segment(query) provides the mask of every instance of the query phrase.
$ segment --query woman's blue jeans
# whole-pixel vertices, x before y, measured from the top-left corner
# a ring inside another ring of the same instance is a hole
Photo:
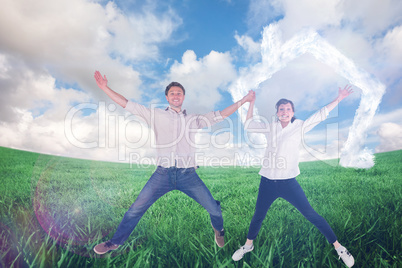
[[[193,199],[205,208],[210,215],[212,226],[218,230],[223,230],[223,221],[220,202],[215,200],[206,186],[199,177],[194,168],[177,168],[175,167],[165,168],[158,166],[156,170],[143,188],[135,201],[126,212],[113,237],[111,240],[112,243],[122,245],[124,242],[130,235],[143,215],[152,204],[169,191],[176,190],[181,191]]]
[[[317,227],[321,233],[325,236],[329,243],[333,243],[338,239],[331,228],[324,218],[317,213],[311,206],[307,199],[305,194],[301,187],[295,178],[283,180],[271,180],[262,176],[259,188],[255,212],[250,225],[247,237],[248,239],[253,240],[256,238],[259,232],[263,221],[266,216],[268,209],[275,200],[280,197],[286,200],[298,209],[304,217]]]

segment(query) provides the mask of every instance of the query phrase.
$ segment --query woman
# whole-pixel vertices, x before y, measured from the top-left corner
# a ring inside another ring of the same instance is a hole
[[[306,219],[313,223],[326,238],[328,242],[333,244],[339,256],[349,268],[354,265],[354,257],[337,240],[337,238],[330,226],[310,205],[302,189],[295,178],[300,172],[298,165],[299,161],[299,154],[294,151],[299,147],[302,140],[302,135],[327,118],[329,112],[335,108],[339,102],[352,93],[351,86],[345,86],[344,89],[339,88],[339,93],[337,98],[332,102],[307,119],[306,121],[299,120],[294,117],[294,106],[291,101],[284,99],[279,100],[276,105],[277,113],[277,121],[271,124],[267,123],[252,121],[255,98],[255,93],[252,99],[247,115],[246,129],[250,132],[263,132],[266,136],[268,142],[262,167],[259,173],[262,177],[261,178],[255,212],[251,221],[245,245],[235,252],[232,257],[235,262],[243,258],[244,254],[253,250],[253,241],[258,234],[264,219],[270,206],[277,198],[281,197],[288,201],[300,211]]]

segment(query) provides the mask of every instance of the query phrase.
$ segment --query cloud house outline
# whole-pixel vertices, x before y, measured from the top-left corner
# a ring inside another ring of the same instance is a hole
[[[350,126],[348,137],[346,142],[341,150],[340,161],[340,165],[345,167],[366,168],[371,168],[374,164],[374,157],[371,151],[365,147],[365,142],[368,130],[384,94],[386,87],[375,77],[359,67],[351,60],[330,44],[315,31],[310,28],[303,30],[284,43],[282,40],[282,33],[277,23],[272,23],[264,28],[262,35],[261,50],[262,60],[243,73],[230,89],[231,94],[234,101],[239,100],[250,89],[255,89],[263,82],[271,78],[273,74],[286,67],[289,62],[301,56],[306,53],[310,53],[319,61],[327,65],[340,75],[346,79],[353,85],[360,88],[362,91],[360,102],[351,127]],[[243,123],[245,122],[246,114],[245,107],[241,107],[242,110],[240,114]]]

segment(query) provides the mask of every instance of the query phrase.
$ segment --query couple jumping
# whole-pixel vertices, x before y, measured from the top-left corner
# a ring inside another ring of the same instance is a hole
[[[275,154],[286,159],[286,168],[276,168],[265,164],[260,171],[261,179],[255,212],[250,224],[246,242],[242,247],[233,254],[232,258],[236,261],[240,260],[244,254],[253,250],[253,243],[270,206],[278,197],[282,197],[293,205],[312,223],[316,226],[329,242],[333,244],[339,256],[349,268],[354,264],[353,256],[338,242],[335,234],[328,224],[310,205],[302,189],[295,178],[300,172],[298,166],[299,160],[297,151],[301,141],[301,135],[311,129],[326,118],[329,112],[337,106],[340,101],[349,95],[352,91],[349,86],[339,90],[337,98],[305,121],[295,119],[293,102],[282,98],[276,105],[277,113],[277,121],[270,124],[253,121],[253,110],[255,99],[255,92],[251,91],[239,101],[220,111],[210,112],[204,115],[194,114],[189,114],[181,108],[185,97],[185,89],[179,82],[172,82],[166,87],[165,95],[169,105],[166,109],[149,109],[142,105],[128,100],[123,96],[109,88],[107,78],[96,71],[94,76],[97,84],[111,99],[131,113],[142,118],[155,133],[155,142],[157,149],[157,168],[123,218],[111,240],[101,243],[94,247],[94,251],[98,254],[103,254],[116,249],[123,244],[132,232],[147,209],[162,196],[171,190],[180,190],[204,207],[210,215],[211,222],[215,235],[215,241],[220,248],[224,246],[224,232],[222,212],[219,201],[215,200],[206,186],[196,173],[195,149],[190,141],[194,141],[195,129],[201,129],[222,121],[233,113],[246,102],[251,103],[246,118],[250,121],[246,129],[250,132],[255,131],[265,133],[268,142],[266,151],[266,155]]]

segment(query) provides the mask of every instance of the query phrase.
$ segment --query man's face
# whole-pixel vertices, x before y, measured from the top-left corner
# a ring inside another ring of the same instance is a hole
[[[174,86],[172,86],[169,90],[167,96],[166,94],[166,98],[171,108],[175,109],[180,111],[181,109],[182,104],[185,98],[184,92],[183,91],[180,87]]]

